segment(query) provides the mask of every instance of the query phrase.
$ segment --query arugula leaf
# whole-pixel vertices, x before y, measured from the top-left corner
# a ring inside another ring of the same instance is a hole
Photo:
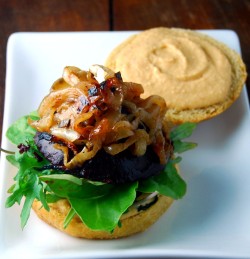
[[[182,141],[182,139],[184,139],[191,136],[191,135],[196,127],[196,124],[194,123],[186,122],[176,127],[170,134],[170,138],[173,144],[174,148],[174,152],[179,154],[191,149],[195,148],[198,145],[195,143]]]
[[[63,227],[64,229],[67,228],[67,227],[73,218],[76,214],[75,210],[72,208],[71,208],[68,213],[64,221]]]
[[[45,181],[49,187],[51,191],[59,197],[66,198],[74,197],[84,199],[94,199],[104,195],[108,192],[109,192],[112,187],[111,185],[105,184],[100,185],[96,185],[84,180],[69,174],[53,174],[55,175],[41,176],[40,175],[40,180]]]
[[[176,168],[176,163],[180,161],[180,159],[176,160],[173,160],[168,162],[163,172],[159,173],[159,174],[140,182],[140,184],[138,188],[139,191],[146,193],[151,193],[156,191],[163,195],[170,197],[174,199],[179,199],[183,197],[185,195],[186,191],[186,184],[184,180],[180,177]]]
[[[69,202],[83,222],[91,229],[96,230],[111,231],[119,224],[119,220],[122,215],[133,203],[136,197],[137,182],[119,185],[113,185],[109,192],[102,196],[92,199],[69,198]]]
[[[7,198],[5,203],[5,207],[8,208],[12,206],[16,203],[18,203],[20,205],[21,200],[23,196],[23,193],[21,189],[15,189],[17,190],[11,192],[13,193]]]
[[[68,225],[74,211],[89,228],[97,230],[112,231],[118,223],[121,216],[133,203],[136,197],[137,182],[129,184],[116,185],[108,184],[97,185],[83,180],[81,185],[79,181],[80,179],[71,175],[61,175],[41,176],[40,179],[46,182],[52,191],[59,197],[68,199],[72,207],[72,210],[65,219],[64,226]]]
[[[31,151],[21,154],[17,152],[15,156],[16,163],[19,163],[19,169],[14,179],[16,184],[11,188],[11,195],[7,199],[5,205],[7,207],[11,207],[15,203],[21,204],[20,203],[23,197],[25,200],[20,217],[21,215],[21,227],[23,228],[26,224],[30,214],[30,209],[35,198],[41,201],[44,207],[48,210],[49,208],[43,191],[44,187],[43,183],[40,180],[38,176],[39,172],[34,169],[38,166],[42,166],[48,163],[46,162],[48,161],[38,162],[34,156],[30,156]]]
[[[71,183],[77,185],[82,185],[83,179],[81,179],[72,175],[68,174],[54,174],[50,175],[44,175],[40,176],[40,179],[43,181],[50,181],[51,183],[50,187],[51,186],[53,186],[53,184],[59,184],[64,182],[66,183],[68,188],[70,188],[70,185]]]
[[[25,192],[25,200],[21,213],[20,218],[21,216],[21,224],[22,230],[26,224],[29,217],[32,204],[35,199],[35,198],[39,198],[38,192],[39,194],[39,189],[40,185],[38,184],[38,180],[35,176],[34,174],[30,174],[29,177],[30,178],[26,185]]]
[[[170,136],[170,137],[172,141],[181,140],[185,138],[187,138],[191,136],[193,132],[196,127],[196,125],[195,123],[187,122],[178,126],[173,130],[171,131]]]
[[[25,143],[28,141],[32,141],[34,136],[36,132],[37,131],[28,124],[28,119],[30,116],[33,120],[34,119],[38,117],[27,115],[29,116],[24,116],[19,119],[10,126],[7,131],[6,134],[7,137],[12,143],[17,145],[21,143]]]
[[[34,119],[38,118],[36,114],[32,112],[32,115],[22,117],[10,126],[6,133],[7,138],[13,143],[17,145],[25,143],[27,146],[26,152],[21,153],[17,152],[13,155],[8,155],[7,159],[10,163],[18,168],[18,172],[14,178],[15,182],[8,191],[11,195],[6,199],[5,206],[7,208],[12,206],[16,203],[20,204],[22,199],[25,199],[21,213],[21,226],[23,229],[27,222],[34,199],[41,201],[46,210],[50,210],[46,200],[46,189],[43,182],[38,177],[41,172],[36,169],[48,164],[48,161],[42,157],[35,144],[33,139],[36,132],[27,122],[28,118]],[[40,159],[37,159],[37,155],[39,155]]]
[[[6,157],[7,161],[13,165],[13,166],[18,167],[19,167],[19,162],[16,160],[15,155],[7,155]]]
[[[62,198],[52,193],[46,193],[46,199],[47,203],[54,203],[60,200],[61,198],[62,200]]]
[[[185,195],[186,191],[186,184],[179,174],[176,168],[176,164],[181,161],[181,157],[176,157],[178,158],[172,159],[168,162],[163,172],[159,173],[159,174],[140,182],[138,190],[142,192],[150,193],[156,191],[163,195],[170,197],[174,199],[180,199]],[[170,138],[173,143],[175,153],[181,153],[190,149],[196,147],[197,143],[185,142],[181,140],[185,138],[190,137],[197,125],[194,123],[187,122],[176,127],[170,134]]]
[[[29,116],[34,122],[34,120],[38,120],[40,118],[37,110],[30,112]]]
[[[139,191],[148,193],[156,191],[163,195],[170,197],[174,199],[180,199],[185,195],[186,191],[186,184],[179,174],[176,168],[176,164],[180,162],[182,158],[178,157],[175,160],[171,159],[167,164],[163,172],[148,179],[141,181],[138,189]],[[194,123],[187,122],[176,127],[170,134],[170,138],[173,143],[175,153],[181,153],[197,146],[195,143],[181,141],[185,138],[190,137],[193,131],[196,127],[196,124]]]
[[[180,140],[175,140],[177,141],[173,141],[174,150],[175,152],[180,154],[181,153],[185,152],[191,149],[194,149],[197,145],[196,143],[188,142],[184,142]]]

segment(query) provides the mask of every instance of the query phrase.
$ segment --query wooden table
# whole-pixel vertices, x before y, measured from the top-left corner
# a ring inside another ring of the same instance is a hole
[[[21,31],[95,31],[142,30],[157,26],[176,27],[195,29],[231,29],[236,31],[240,38],[243,58],[248,68],[249,74],[250,62],[250,0],[43,0],[39,1],[25,0],[0,0],[0,124],[2,125],[5,88],[6,58],[6,46],[9,35],[14,32]],[[247,85],[248,91],[250,94],[250,84],[248,80]],[[0,136],[3,134],[0,126]]]

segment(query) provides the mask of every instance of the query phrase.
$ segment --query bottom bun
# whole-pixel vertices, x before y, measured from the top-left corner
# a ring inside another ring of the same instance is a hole
[[[173,201],[171,198],[163,196],[159,196],[158,201],[147,209],[139,212],[135,214],[133,212],[130,217],[129,215],[121,217],[121,227],[116,227],[112,233],[103,231],[97,231],[89,229],[80,219],[78,216],[75,216],[65,230],[63,227],[64,220],[68,213],[70,209],[70,205],[67,200],[63,199],[58,201],[54,203],[49,204],[50,210],[49,212],[43,208],[41,202],[35,200],[32,207],[36,214],[44,221],[54,227],[72,236],[77,237],[89,239],[112,239],[124,237],[132,235],[141,232],[145,230],[157,221],[162,214],[169,208]]]

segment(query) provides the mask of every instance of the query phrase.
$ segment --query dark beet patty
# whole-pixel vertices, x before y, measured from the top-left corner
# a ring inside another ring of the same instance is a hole
[[[129,149],[128,149],[115,155],[110,155],[102,149],[98,151],[94,158],[86,161],[81,168],[77,168],[70,170],[63,168],[63,152],[60,150],[55,148],[53,144],[58,143],[53,137],[53,136],[47,133],[42,133],[38,132],[35,137],[35,142],[41,152],[52,164],[54,169],[57,167],[66,172],[81,178],[84,178],[93,181],[97,181],[107,183],[120,183],[133,182],[141,179],[145,179],[158,173],[163,170],[165,166],[159,163],[159,158],[153,150],[151,146],[148,146],[146,153],[142,156],[133,156]],[[64,145],[61,142],[59,144]]]

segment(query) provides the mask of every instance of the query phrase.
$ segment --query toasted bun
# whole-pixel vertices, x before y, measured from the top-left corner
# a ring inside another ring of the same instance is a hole
[[[165,98],[168,108],[166,116],[166,120],[175,124],[186,122],[199,122],[213,117],[223,112],[239,97],[247,75],[245,66],[239,54],[229,48],[224,44],[208,36],[194,31],[174,28],[172,29],[160,27],[144,31],[129,38],[116,47],[110,54],[106,61],[106,65],[115,71],[120,71],[123,77],[124,81],[131,81],[139,83],[143,85],[146,96],[153,94],[159,95]],[[209,69],[215,64],[223,68],[221,71],[214,68],[214,74],[211,74]],[[227,87],[221,95],[221,86],[227,83]],[[201,87],[201,79],[208,80],[208,83]],[[180,39],[184,39],[182,48],[179,44]],[[225,79],[227,72],[231,74]],[[194,68],[195,73],[189,73]],[[178,87],[174,88],[176,83]],[[215,85],[214,89],[210,88]],[[222,58],[220,62],[220,55]]]
[[[116,227],[112,233],[103,231],[94,231],[90,229],[83,224],[78,216],[75,216],[66,229],[63,228],[63,223],[65,218],[70,210],[70,206],[67,200],[63,199],[49,205],[51,210],[49,212],[43,208],[41,203],[38,201],[34,201],[33,205],[33,209],[38,216],[40,218],[47,223],[52,226],[72,236],[77,237],[89,239],[112,239],[124,237],[129,236],[133,234],[141,232],[145,230],[158,220],[161,215],[169,208],[173,201],[172,199],[164,196],[159,196],[158,201],[146,210],[136,213],[132,213],[131,216],[125,216],[126,214],[121,218],[121,227]]]

